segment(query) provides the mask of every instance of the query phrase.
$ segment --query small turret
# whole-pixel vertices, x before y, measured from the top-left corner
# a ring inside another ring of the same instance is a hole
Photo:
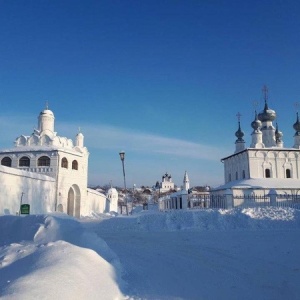
[[[38,130],[40,134],[45,132],[46,133],[49,135],[50,135],[54,133],[54,115],[52,111],[48,109],[48,105],[46,103],[46,108],[39,114],[38,121]]]
[[[253,127],[253,131],[251,135],[252,137],[252,142],[250,146],[252,148],[264,148],[264,145],[262,141],[262,133],[260,129],[261,125],[262,127],[262,123],[258,118],[258,116],[256,110],[255,111],[255,118],[253,122],[251,124],[252,129]]]
[[[277,147],[283,148],[283,142],[282,140],[283,134],[280,130],[279,132],[278,125],[276,122],[276,128],[275,133],[276,143]]]
[[[82,147],[80,148],[84,147],[84,137],[82,133],[81,134],[80,129],[79,127],[79,131],[77,135],[76,134],[75,145],[78,147]]]

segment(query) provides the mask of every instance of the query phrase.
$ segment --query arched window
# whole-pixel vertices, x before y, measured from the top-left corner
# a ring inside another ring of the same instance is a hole
[[[20,158],[19,161],[19,166],[22,167],[29,167],[30,165],[30,159],[28,157],[24,156]]]
[[[68,160],[64,157],[63,159],[62,157],[61,163],[61,167],[64,168],[68,168]]]
[[[270,178],[271,176],[270,169],[265,169],[265,178]]]
[[[38,166],[50,166],[50,158],[47,156],[43,156],[39,158],[38,161]]]
[[[243,170],[243,178],[244,180],[246,176],[245,175],[245,170]]]
[[[291,178],[291,170],[290,169],[286,169],[286,178]]]
[[[72,169],[77,170],[78,170],[78,162],[75,160],[73,160],[72,163]]]
[[[9,167],[11,167],[12,163],[12,161],[10,157],[4,157],[1,161],[1,165]]]

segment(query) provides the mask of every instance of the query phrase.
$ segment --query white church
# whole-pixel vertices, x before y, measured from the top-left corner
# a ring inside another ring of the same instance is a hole
[[[172,181],[172,177],[170,173],[169,175],[167,171],[162,177],[162,180],[160,184],[160,191],[162,192],[166,192],[172,190],[174,190],[175,186],[174,187],[174,182]]]
[[[280,195],[292,195],[296,196],[300,194],[300,122],[297,112],[296,122],[292,125],[295,131],[293,145],[284,148],[283,135],[276,122],[275,127],[273,123],[276,119],[276,112],[268,107],[268,90],[264,86],[263,91],[265,104],[263,110],[257,114],[255,110],[254,121],[250,124],[253,130],[251,135],[252,139],[250,147],[246,147],[244,139],[244,133],[241,128],[240,119],[238,123],[238,129],[235,134],[237,138],[235,144],[235,150],[233,154],[225,157],[221,160],[224,165],[224,174],[225,184],[213,190],[211,194],[227,194],[228,192],[238,196],[251,195],[265,195],[271,192]]]
[[[117,210],[117,204],[118,198],[112,190],[107,197],[103,194],[87,187],[88,179],[88,163],[89,153],[87,149],[84,145],[84,137],[82,133],[78,131],[74,142],[69,138],[58,136],[54,128],[54,122],[55,118],[53,112],[47,108],[38,115],[38,126],[30,136],[21,135],[15,140],[15,144],[13,148],[0,151],[0,184],[1,188],[0,199],[0,213],[9,214],[19,213],[20,205],[25,203],[30,205],[30,213],[37,214],[52,212],[62,212],[72,216],[78,217],[95,213],[101,213],[112,210]]]

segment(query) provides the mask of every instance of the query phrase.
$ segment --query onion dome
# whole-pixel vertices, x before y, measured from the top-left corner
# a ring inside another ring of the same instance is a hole
[[[264,110],[260,113],[258,115],[258,119],[262,122],[270,121],[274,121],[276,117],[276,112],[274,110],[270,109],[269,108],[266,99],[265,101],[265,105]]]
[[[170,176],[166,171],[165,176],[164,174],[162,178],[164,178],[162,179],[166,178],[170,179],[171,178],[171,174]]]
[[[282,132],[278,130],[278,125],[276,122],[276,131],[275,132],[276,142],[281,142],[282,141],[283,133]]]
[[[235,133],[235,135],[237,138],[237,142],[244,142],[243,138],[244,134],[245,133],[241,130],[240,123],[239,121],[238,125],[239,123],[239,127],[238,129]]]
[[[260,128],[262,124],[260,120],[259,121],[258,116],[256,110],[255,111],[255,119],[251,124],[251,126],[254,130],[255,131]]]
[[[297,119],[295,123],[293,125],[294,130],[295,129],[297,133],[300,132],[300,125],[298,111],[297,113]]]

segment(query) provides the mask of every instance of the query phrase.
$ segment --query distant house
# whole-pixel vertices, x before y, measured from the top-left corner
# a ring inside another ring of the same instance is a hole
[[[163,192],[169,191],[174,189],[174,183],[172,181],[172,176],[166,172],[162,177],[162,180],[160,184],[160,191]]]
[[[189,195],[189,190],[190,184],[188,175],[186,171],[185,172],[183,182],[182,190],[176,192],[158,199],[159,209],[163,211],[166,210],[170,210],[185,209],[188,207]],[[169,174],[165,173],[165,178]]]

